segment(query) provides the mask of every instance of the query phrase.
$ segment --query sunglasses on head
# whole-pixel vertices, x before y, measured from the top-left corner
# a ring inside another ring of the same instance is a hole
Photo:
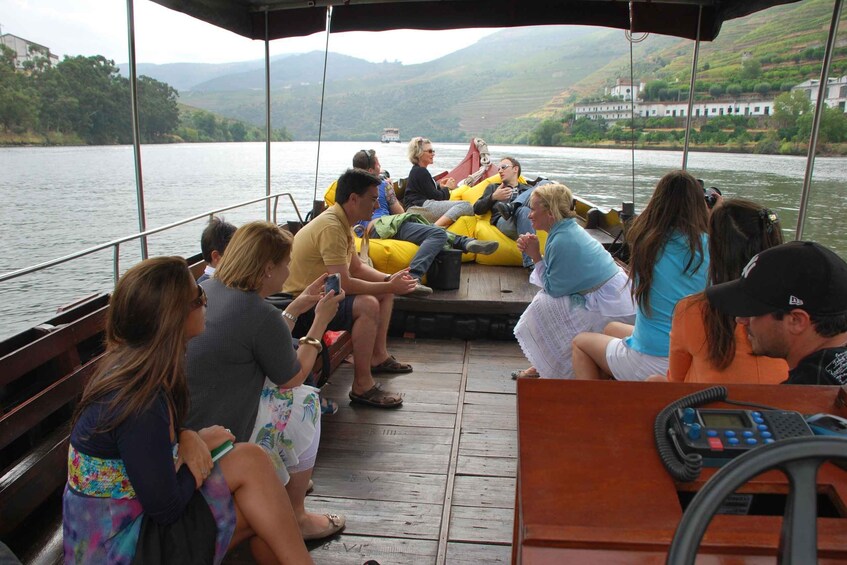
[[[192,310],[203,307],[207,306],[207,298],[204,289],[198,285],[197,288],[197,297],[189,303]]]
[[[367,161],[367,165],[366,169],[370,169],[374,166],[372,160],[373,158],[370,151],[364,149],[360,151],[365,154]]]

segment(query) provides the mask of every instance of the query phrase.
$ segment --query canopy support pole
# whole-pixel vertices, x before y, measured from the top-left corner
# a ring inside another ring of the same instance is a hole
[[[129,68],[129,83],[131,107],[131,116],[137,201],[137,208],[139,229],[142,233],[146,231],[146,217],[144,199],[142,167],[140,142],[139,118],[137,92],[137,80],[136,57],[134,23],[134,5],[133,0],[127,0],[127,16]],[[144,236],[140,238],[142,260],[148,259],[148,251],[147,238]]]
[[[697,66],[699,54],[701,28],[703,7],[700,5],[698,11],[697,30],[692,62],[688,101],[685,132],[685,138],[683,151],[682,170],[687,170],[687,165],[689,149],[691,126],[692,128],[692,114],[695,91],[695,85]]]
[[[266,154],[265,159],[266,163],[266,197],[271,194],[271,145],[272,135],[270,89],[269,37],[269,19],[267,8],[264,13],[264,26],[265,34],[264,45],[265,67],[265,106],[266,128]],[[270,200],[266,200],[266,220],[271,221],[271,207]]]
[[[835,0],[830,28],[823,61],[809,144],[806,167],[798,215],[798,219],[795,236],[796,240],[802,240],[809,198],[821,117],[823,112],[828,86],[828,75],[842,9],[842,0]]]
[[[332,9],[331,4],[327,9],[326,37],[325,48],[325,56],[323,72],[320,110],[319,119],[319,126],[316,162],[315,181],[313,195],[313,211],[316,209],[318,177],[320,164],[320,154],[322,135],[323,112],[325,101],[326,80],[328,60],[328,48],[331,29]]]

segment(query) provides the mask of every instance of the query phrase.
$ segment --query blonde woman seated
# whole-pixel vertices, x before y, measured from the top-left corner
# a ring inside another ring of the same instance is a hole
[[[425,216],[431,217],[434,225],[446,228],[452,224],[461,216],[474,216],[473,206],[467,201],[450,201],[450,191],[457,187],[455,179],[447,178],[444,185],[437,183],[427,170],[428,166],[433,163],[435,152],[429,139],[421,137],[415,137],[410,141],[407,151],[408,159],[413,165],[408,175],[403,204],[407,212],[417,212],[411,207],[422,207]]]
[[[280,290],[288,276],[292,236],[272,223],[260,221],[244,225],[235,232],[212,278],[201,284],[209,297],[205,332],[188,345],[188,380],[192,401],[187,425],[200,428],[215,422],[230,428],[238,441],[257,443],[268,452],[286,488],[305,539],[317,539],[334,534],[344,527],[345,517],[333,514],[315,514],[305,511],[304,502],[319,444],[321,414],[317,389],[303,384],[322,347],[320,340],[329,322],[335,315],[345,293],[321,295],[326,275],[321,276],[287,307],[285,315],[264,299]],[[316,305],[314,321],[295,353],[290,330],[296,317]]]
[[[571,340],[580,332],[599,331],[607,324],[613,321],[631,322],[636,314],[627,276],[601,244],[587,233],[578,222],[573,211],[573,197],[571,191],[563,184],[548,184],[535,188],[529,199],[529,218],[535,230],[549,231],[543,259],[540,250],[536,234],[523,234],[517,239],[518,249],[536,264],[530,276],[530,282],[541,288],[516,325],[514,333],[524,353],[534,367],[517,373],[513,376],[540,376],[546,378],[572,378]]]
[[[788,379],[788,367],[785,360],[755,355],[744,325],[736,324],[735,318],[722,313],[711,306],[702,292],[683,299],[676,305],[671,326],[669,364],[667,375],[652,376],[647,380],[722,384],[741,383],[778,384]],[[783,242],[780,224],[775,213],[751,201],[740,199],[727,199],[712,210],[709,220],[709,249],[710,253],[709,280],[712,285],[731,281],[741,277],[742,271],[752,257],[760,252]]]
[[[230,431],[216,425],[196,432],[184,428],[189,402],[185,370],[186,342],[203,332],[206,297],[193,280],[185,260],[173,256],[148,259],[129,269],[116,284],[106,316],[106,353],[96,373],[86,385],[75,413],[68,456],[68,482],[63,499],[63,529],[64,563],[127,565],[134,563],[181,563],[189,553],[193,563],[220,563],[228,549],[249,538],[256,562],[295,564],[313,563],[304,544],[288,496],[265,452],[255,445],[240,443],[214,463],[209,451],[234,438]]]

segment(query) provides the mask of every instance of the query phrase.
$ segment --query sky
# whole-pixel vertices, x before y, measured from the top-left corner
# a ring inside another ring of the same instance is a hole
[[[55,55],[102,55],[118,64],[128,62],[126,1],[120,0],[0,0],[0,30],[48,47]],[[187,62],[217,63],[264,59],[264,42],[250,40],[158,5],[148,0],[134,0],[137,63],[164,63]],[[329,50],[374,62],[399,61],[405,64],[414,64],[433,60],[470,45],[497,30],[493,29],[440,31],[398,30],[383,32],[350,32],[330,35]],[[274,40],[270,45],[271,55],[325,50],[326,37],[324,32],[305,37]]]

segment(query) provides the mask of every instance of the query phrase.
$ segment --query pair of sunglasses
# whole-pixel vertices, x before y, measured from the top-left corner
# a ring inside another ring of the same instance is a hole
[[[201,307],[205,307],[207,304],[207,297],[202,287],[198,285],[197,288],[197,297],[190,302],[191,311]]]

